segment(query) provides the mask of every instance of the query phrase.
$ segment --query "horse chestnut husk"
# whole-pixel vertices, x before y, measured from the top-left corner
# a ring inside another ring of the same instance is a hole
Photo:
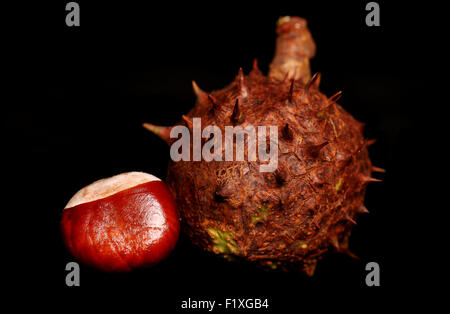
[[[128,172],[97,181],[83,188],[74,195],[63,210],[61,224],[63,240],[70,253],[81,262],[98,269],[111,272],[124,272],[153,265],[167,257],[174,247],[178,239],[180,227],[174,200],[165,183],[153,175],[140,172]]]

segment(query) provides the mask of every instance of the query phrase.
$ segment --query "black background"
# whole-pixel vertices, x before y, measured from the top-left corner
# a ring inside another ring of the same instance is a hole
[[[12,65],[17,67],[10,79],[14,83],[15,100],[3,109],[2,126],[7,133],[6,143],[14,153],[13,160],[22,173],[15,186],[19,186],[25,177],[31,188],[18,196],[24,208],[12,223],[19,245],[13,245],[12,263],[22,269],[15,273],[15,287],[33,293],[36,302],[52,305],[61,300],[67,307],[122,309],[152,313],[180,311],[181,299],[213,300],[223,303],[225,298],[268,298],[270,307],[267,311],[287,313],[326,309],[341,310],[373,308],[388,301],[399,301],[401,293],[415,289],[415,285],[425,274],[417,271],[423,261],[416,255],[425,240],[412,226],[413,219],[419,217],[423,208],[416,192],[420,189],[411,179],[411,171],[416,165],[416,143],[422,139],[421,106],[426,102],[422,92],[428,70],[423,63],[428,56],[422,49],[425,18],[432,19],[426,8],[380,1],[381,27],[366,27],[365,1],[326,2],[320,1],[264,2],[210,2],[203,4],[105,2],[78,1],[81,8],[81,26],[69,28],[65,24],[65,1],[23,7],[9,27],[14,46],[19,48]],[[59,227],[61,210],[78,189],[98,179],[129,171],[144,171],[165,179],[169,150],[164,142],[141,127],[143,121],[163,125],[175,124],[193,105],[195,99],[191,89],[192,78],[206,91],[220,89],[232,81],[241,65],[247,74],[255,57],[265,74],[274,52],[276,20],[285,14],[305,17],[318,48],[316,56],[311,62],[312,72],[322,72],[321,90],[329,96],[340,90],[344,93],[339,103],[357,119],[366,123],[365,137],[379,140],[369,149],[373,164],[386,169],[387,173],[378,175],[384,182],[371,184],[367,190],[366,205],[371,213],[360,218],[352,234],[350,247],[360,260],[336,253],[325,255],[312,279],[293,273],[267,272],[246,264],[231,264],[194,247],[183,234],[171,256],[155,267],[126,274],[105,274],[81,265],[81,287],[65,287],[65,264],[73,260],[62,244]],[[365,264],[372,261],[379,263],[381,270],[381,287],[366,287],[365,282]]]

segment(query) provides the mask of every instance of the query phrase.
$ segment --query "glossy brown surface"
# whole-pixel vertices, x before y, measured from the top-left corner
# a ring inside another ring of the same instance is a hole
[[[68,208],[63,211],[61,225],[64,242],[69,250],[76,258],[93,267],[106,271],[129,271],[135,268],[148,266],[157,263],[166,257],[174,247],[179,235],[179,223],[174,201],[164,182],[160,181],[152,181],[119,192],[105,198]]]

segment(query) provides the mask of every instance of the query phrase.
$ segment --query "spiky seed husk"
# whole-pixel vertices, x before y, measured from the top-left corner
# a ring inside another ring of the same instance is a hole
[[[380,181],[371,177],[371,172],[383,170],[371,165],[367,149],[374,142],[365,140],[362,133],[362,123],[358,122],[337,103],[340,92],[328,98],[319,91],[320,73],[310,78],[309,59],[315,54],[315,47],[304,20],[296,17],[280,18],[277,29],[278,35],[276,55],[270,66],[270,73],[265,77],[259,70],[255,61],[250,75],[245,76],[241,68],[234,82],[223,89],[211,92],[209,96],[193,83],[197,96],[196,106],[183,118],[185,124],[190,125],[193,117],[200,117],[202,126],[217,125],[224,134],[225,126],[243,123],[254,126],[278,126],[280,132],[278,168],[270,175],[259,172],[260,161],[248,161],[248,151],[245,152],[245,161],[169,162],[167,182],[176,199],[184,230],[194,243],[207,250],[228,257],[234,257],[285,270],[296,268],[308,275],[313,275],[318,260],[331,248],[354,256],[347,247],[350,232],[360,214],[368,212],[363,203],[367,183]],[[200,99],[207,98],[206,105]]]

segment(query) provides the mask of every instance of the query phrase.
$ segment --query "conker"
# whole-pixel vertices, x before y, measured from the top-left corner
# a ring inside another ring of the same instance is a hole
[[[180,228],[174,200],[165,183],[153,175],[140,172],[128,172],[97,181],[83,188],[72,197],[64,209],[62,215],[61,227],[64,242],[71,254],[79,260],[88,265],[104,271],[122,272],[155,264],[167,257],[174,247],[178,238]]]

